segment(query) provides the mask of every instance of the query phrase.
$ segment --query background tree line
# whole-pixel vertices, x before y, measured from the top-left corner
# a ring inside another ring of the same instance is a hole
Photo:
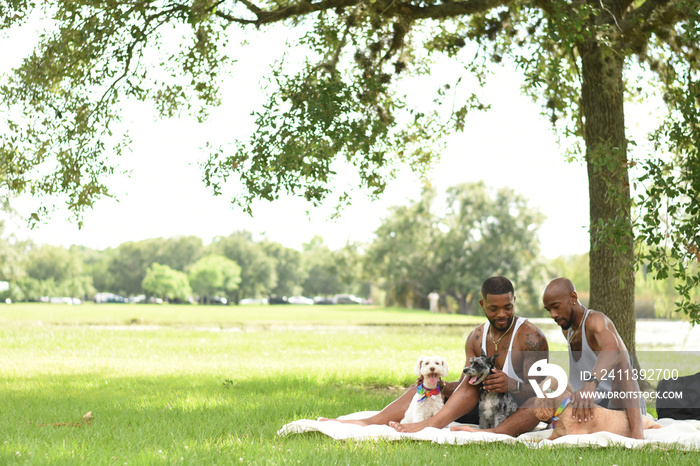
[[[558,276],[571,277],[585,301],[588,297],[590,288],[588,254],[547,260],[540,256],[537,230],[544,217],[528,206],[526,200],[510,189],[490,190],[482,182],[449,187],[443,195],[427,187],[418,201],[392,208],[368,244],[350,243],[337,250],[331,250],[321,237],[313,237],[300,251],[266,239],[255,241],[251,233],[243,231],[216,238],[207,246],[196,236],[150,239],[124,243],[115,248],[96,250],[76,245],[67,248],[5,238],[0,239],[0,279],[11,285],[0,297],[14,301],[38,301],[41,297],[64,296],[90,300],[101,291],[129,297],[144,295],[178,303],[188,303],[192,297],[207,305],[213,297],[225,297],[229,303],[238,303],[244,298],[302,295],[310,297],[348,293],[367,298],[378,304],[428,309],[428,296],[433,290],[440,294],[440,311],[479,314],[479,290],[484,277],[500,274],[510,277],[517,286],[519,312],[529,315],[541,315],[540,292],[549,279]],[[637,281],[637,314],[641,317],[671,317],[676,294],[672,277],[661,281],[647,280],[641,269]]]

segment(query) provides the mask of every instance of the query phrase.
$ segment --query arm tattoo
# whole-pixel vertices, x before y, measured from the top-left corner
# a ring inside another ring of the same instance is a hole
[[[465,343],[465,354],[468,355],[469,353],[469,345],[472,344],[476,346],[480,346],[481,335],[482,333],[482,329],[477,327],[469,334]]]
[[[546,340],[538,332],[530,332],[525,337],[524,351],[548,351],[548,346]]]

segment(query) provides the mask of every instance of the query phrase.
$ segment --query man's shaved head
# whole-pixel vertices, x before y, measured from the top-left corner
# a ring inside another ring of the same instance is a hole
[[[571,280],[561,277],[553,280],[548,284],[544,291],[542,298],[545,309],[550,313],[550,315],[563,330],[567,330],[571,327],[575,320],[574,309],[579,306],[578,297],[574,285]]]
[[[576,292],[575,287],[572,281],[566,278],[561,277],[553,280],[547,285],[544,291],[544,295],[551,293],[557,295],[563,293],[569,296],[572,292]]]

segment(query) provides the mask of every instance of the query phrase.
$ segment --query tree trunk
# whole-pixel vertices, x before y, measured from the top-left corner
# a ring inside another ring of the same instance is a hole
[[[470,293],[467,298],[467,311],[468,315],[483,316],[481,307],[479,304],[480,292],[475,293]]]
[[[590,308],[603,312],[612,320],[629,351],[635,351],[634,275],[633,268],[634,255],[631,219],[631,207],[624,114],[623,56],[612,49],[592,40],[578,47],[582,60],[582,105],[590,202]]]
[[[460,293],[455,295],[454,296],[457,301],[458,305],[458,314],[463,315],[467,315],[468,311],[467,306],[467,301],[466,296]]]
[[[444,310],[445,313],[452,313],[452,312],[449,306],[446,294],[442,293],[440,293],[440,297],[438,303],[438,312],[443,312],[440,310]]]

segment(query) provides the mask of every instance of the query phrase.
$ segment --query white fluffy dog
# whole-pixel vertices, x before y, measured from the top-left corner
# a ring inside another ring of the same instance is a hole
[[[415,367],[415,374],[418,376],[416,394],[414,395],[410,405],[401,421],[402,424],[420,422],[433,416],[443,407],[444,403],[441,390],[444,385],[442,378],[448,377],[448,367],[446,362],[443,358],[436,356],[420,358]]]

